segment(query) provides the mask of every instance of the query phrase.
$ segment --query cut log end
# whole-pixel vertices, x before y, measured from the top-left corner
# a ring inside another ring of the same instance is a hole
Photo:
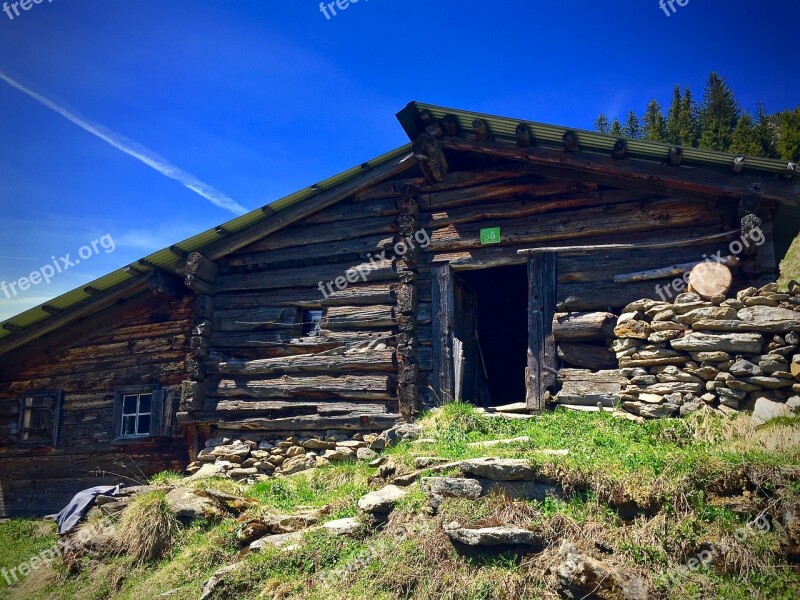
[[[733,276],[731,270],[726,266],[720,263],[704,262],[694,267],[691,271],[689,277],[689,290],[697,294],[705,300],[710,300],[714,297],[727,294],[731,287],[733,282]]]

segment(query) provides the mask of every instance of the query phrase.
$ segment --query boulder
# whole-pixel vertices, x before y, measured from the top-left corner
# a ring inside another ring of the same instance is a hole
[[[473,459],[462,461],[460,466],[463,473],[497,481],[508,481],[531,480],[535,478],[536,474],[529,461],[525,459],[508,459],[487,457],[485,458]]]
[[[299,456],[295,456],[287,459],[283,463],[281,467],[281,473],[285,475],[289,475],[310,469],[316,467],[316,458],[312,456],[308,456],[304,454]]]
[[[210,521],[217,521],[221,516],[221,512],[217,503],[198,490],[183,488],[175,488],[166,495],[165,500],[170,509],[175,513],[178,518],[191,521],[203,519]]]
[[[345,518],[328,522],[323,525],[324,530],[334,535],[341,536],[349,536],[356,535],[362,531],[364,526],[362,524],[357,518]]]
[[[371,448],[375,450],[392,447],[398,444],[402,441],[412,441],[421,437],[424,432],[424,428],[420,425],[409,423],[401,423],[385,431],[372,443]],[[377,447],[381,445],[379,441],[383,442],[383,448]]]
[[[357,449],[356,454],[358,460],[367,461],[371,461],[375,459],[378,455],[375,451],[368,448],[363,447]]]
[[[408,491],[394,485],[388,485],[380,490],[368,493],[358,501],[358,506],[362,511],[377,514],[388,514],[394,509],[397,503],[408,495]]]
[[[445,525],[444,530],[452,542],[465,546],[473,547],[490,546],[520,546],[533,547],[539,549],[543,547],[544,543],[540,535],[524,528],[511,526],[488,527],[476,529],[462,528],[456,522],[449,525]]]
[[[765,397],[760,397],[756,400],[754,410],[752,416],[753,425],[760,426],[772,419],[788,416],[792,416],[793,412],[786,404],[772,401]]]
[[[555,567],[554,572],[563,595],[572,598],[580,598],[595,597],[601,600],[623,598],[627,600],[647,600],[649,596],[646,582],[640,578],[632,576],[621,570],[609,566],[593,558],[579,553],[575,547],[567,542],[563,542],[558,552],[560,563]]]
[[[187,482],[195,481],[200,479],[216,477],[227,477],[224,465],[213,463],[205,463],[197,472],[186,478]]]

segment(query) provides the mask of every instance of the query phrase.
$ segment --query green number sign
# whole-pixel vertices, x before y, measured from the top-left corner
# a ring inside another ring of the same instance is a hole
[[[480,234],[480,238],[481,244],[492,244],[501,243],[500,227],[495,228],[481,229]]]

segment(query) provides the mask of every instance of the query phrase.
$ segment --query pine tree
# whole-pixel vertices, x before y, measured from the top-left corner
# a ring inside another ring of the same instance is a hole
[[[701,131],[699,144],[702,148],[720,151],[729,151],[732,137],[740,112],[733,92],[727,85],[724,79],[715,72],[712,72],[709,77],[702,106],[700,110],[700,127]]]
[[[763,155],[763,150],[758,140],[756,124],[750,114],[744,113],[739,117],[736,127],[731,136],[729,152],[742,155],[759,156]]]
[[[672,144],[681,145],[681,122],[683,114],[683,99],[680,85],[675,85],[673,93],[673,98],[668,113],[666,125],[667,137],[667,141]]]
[[[683,98],[681,104],[681,109],[679,117],[678,136],[677,144],[686,147],[697,147],[699,134],[698,133],[698,127],[696,109],[691,90],[687,87],[684,92]]]
[[[626,121],[626,123],[621,130],[623,136],[634,139],[639,139],[641,135],[641,129],[639,119],[634,111],[629,111]]]
[[[595,126],[596,130],[600,133],[607,134],[609,131],[609,121],[608,117],[604,114],[600,113],[595,122]]]
[[[762,102],[760,100],[757,107],[756,128],[756,133],[757,139],[762,151],[762,155],[771,158],[778,158],[779,154],[777,149],[778,131],[774,118],[768,114]]]
[[[613,122],[610,128],[610,134],[616,136],[623,136],[623,129],[618,117],[615,117]]]
[[[642,139],[654,141],[667,141],[666,128],[661,106],[655,99],[651,100],[643,117]]]
[[[780,158],[791,161],[796,162],[800,161],[800,105],[793,110],[785,111],[776,115],[779,126],[779,136],[777,147]]]

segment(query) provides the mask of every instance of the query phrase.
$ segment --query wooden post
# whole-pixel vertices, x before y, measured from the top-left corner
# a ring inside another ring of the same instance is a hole
[[[418,345],[417,332],[417,275],[420,250],[416,243],[414,247],[401,257],[396,257],[394,263],[400,282],[397,292],[398,333],[397,340],[398,391],[400,413],[407,419],[413,416],[417,409],[419,393],[417,381],[419,372],[417,354]],[[418,203],[419,191],[415,186],[405,185],[402,190],[402,195],[398,202],[398,235],[397,242],[413,238],[419,226],[419,207]]]
[[[528,365],[526,373],[526,402],[529,410],[539,412],[545,409],[545,394],[548,388],[554,386],[556,379],[556,356],[553,332],[553,319],[556,307],[557,254],[552,252],[530,254],[528,258],[529,304],[529,317],[528,326],[529,330]]]
[[[451,269],[449,263],[432,264],[432,299],[434,312],[432,325],[433,335],[433,380],[434,392],[437,402],[441,405],[454,399],[454,380],[452,354],[452,336],[454,303],[453,280]]]

